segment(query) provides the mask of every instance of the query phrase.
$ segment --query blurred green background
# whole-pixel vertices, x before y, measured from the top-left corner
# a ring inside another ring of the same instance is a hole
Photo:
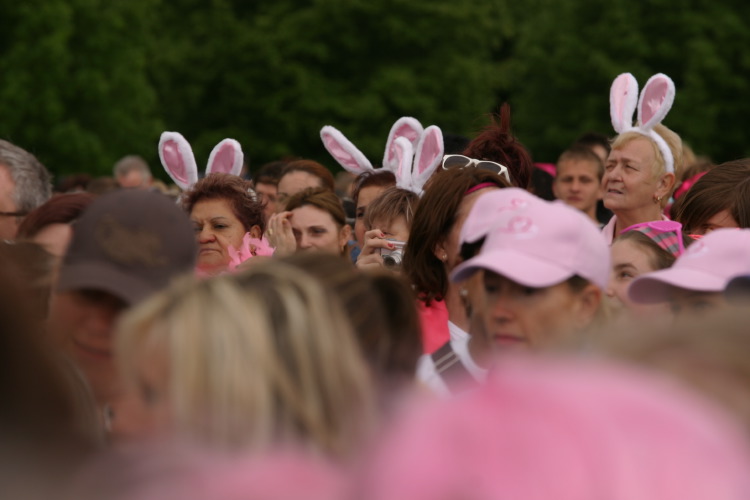
[[[251,168],[286,155],[315,158],[338,170],[321,145],[318,133],[322,125],[335,125],[378,165],[389,128],[398,117],[406,114],[450,132],[471,136],[488,123],[488,115],[506,100],[512,105],[514,131],[537,161],[554,162],[560,152],[584,130],[610,134],[608,90],[615,75],[628,70],[643,84],[652,73],[663,72],[671,76],[678,88],[674,106],[665,122],[697,151],[719,162],[750,155],[745,122],[750,113],[750,4],[743,1],[523,0],[271,0],[0,0],[0,136],[34,152],[57,177],[70,173],[110,174],[113,163],[127,153],[144,155],[157,175],[163,175],[157,156],[158,137],[163,130],[179,131],[192,143],[199,166],[204,166],[212,146],[225,136],[239,139]]]

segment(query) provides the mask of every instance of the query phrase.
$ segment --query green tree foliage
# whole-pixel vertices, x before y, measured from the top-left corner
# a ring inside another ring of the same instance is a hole
[[[741,1],[657,0],[638,2],[622,0],[529,0],[522,2],[485,0],[145,0],[110,2],[102,0],[1,0],[2,24],[0,31],[0,113],[0,135],[34,151],[57,174],[77,171],[108,173],[114,161],[124,154],[139,153],[156,166],[158,134],[164,130],[180,131],[193,144],[199,164],[204,164],[213,145],[226,136],[237,138],[254,166],[287,155],[316,158],[337,169],[319,142],[318,130],[325,124],[335,125],[375,162],[380,162],[387,133],[395,119],[406,114],[450,132],[471,135],[488,122],[485,115],[506,100],[512,104],[514,130],[539,161],[552,161],[579,134],[590,129],[609,134],[608,89],[616,74],[631,71],[642,85],[651,74],[663,71],[676,81],[678,98],[666,122],[697,150],[719,161],[750,155],[744,131],[750,68],[750,32],[744,26],[750,7]]]
[[[554,161],[559,153],[582,132],[592,130],[613,135],[609,114],[608,92],[612,81],[620,72],[632,72],[642,87],[651,75],[658,72],[668,74],[675,82],[677,90],[675,103],[665,122],[700,154],[707,154],[719,162],[750,155],[750,144],[746,139],[744,117],[750,113],[749,89],[750,63],[750,34],[744,24],[750,12],[750,5],[742,2],[718,2],[659,0],[647,2],[578,0],[574,2],[560,2],[553,0],[533,0],[532,7],[524,1],[523,10],[515,13],[520,24],[517,44],[512,59],[505,67],[503,83],[513,105],[515,130],[539,160]]]
[[[153,28],[150,24],[155,3],[151,0],[130,0],[126,2],[110,2],[103,0],[34,0],[21,2],[1,1],[3,24],[0,37],[0,73],[4,77],[0,89],[0,135],[34,152],[54,173],[70,172],[111,173],[111,167],[118,157],[130,153],[145,153],[162,127],[156,104],[156,94],[147,77],[150,45],[149,41]]]
[[[156,68],[168,126],[184,133],[195,147],[198,158],[205,157],[213,144],[226,135],[238,138],[255,165],[289,154],[317,158],[333,164],[321,146],[318,131],[326,123],[338,127],[375,161],[379,161],[390,125],[400,116],[411,114],[426,124],[436,123],[448,130],[466,132],[467,125],[482,111],[491,109],[497,79],[491,54],[502,42],[497,27],[498,9],[480,0],[457,3],[450,0],[320,0],[308,2],[257,1],[215,1],[206,5],[186,0],[170,2],[169,22],[161,45],[177,47],[164,55],[165,63]],[[189,31],[178,20],[186,17]]]

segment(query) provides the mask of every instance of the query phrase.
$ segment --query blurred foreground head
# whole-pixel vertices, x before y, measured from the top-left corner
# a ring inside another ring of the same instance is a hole
[[[514,360],[508,358],[490,378],[488,385],[459,399],[428,403],[409,414],[384,437],[372,463],[368,463],[360,498],[375,499],[446,500],[454,498],[536,500],[705,500],[745,499],[750,489],[750,458],[743,433],[721,411],[665,382],[637,372],[605,365],[544,359]]]
[[[373,413],[373,398],[369,372],[356,344],[351,326],[339,301],[316,280],[299,269],[279,261],[269,260],[253,266],[247,273],[199,281],[189,276],[127,314],[120,325],[117,352],[124,375],[139,398],[145,415],[142,432],[225,450],[249,449],[253,451],[291,442],[331,456],[344,456],[352,452],[357,442],[366,436]]]

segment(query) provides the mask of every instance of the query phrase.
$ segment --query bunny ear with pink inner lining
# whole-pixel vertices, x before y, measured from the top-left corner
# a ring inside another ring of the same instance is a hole
[[[666,75],[660,73],[652,76],[648,81],[642,90],[638,104],[638,120],[641,127],[646,130],[650,130],[664,119],[671,108],[674,101],[675,93],[675,87],[673,81]]]
[[[236,140],[227,138],[223,140],[215,146],[210,154],[206,171],[206,175],[216,172],[225,173],[239,176],[242,169],[244,156],[240,145]]]
[[[413,181],[412,174],[412,166],[414,155],[414,150],[411,142],[405,137],[397,137],[393,144],[394,161],[397,166],[394,171],[397,182],[397,187],[408,190],[412,190]]]
[[[358,175],[366,171],[370,171],[374,170],[373,166],[361,151],[338,130],[331,126],[324,126],[320,132],[321,139],[325,148],[331,155],[344,169],[353,174]]]
[[[395,172],[398,167],[398,163],[395,158],[397,153],[395,147],[395,142],[397,138],[402,137],[407,139],[412,146],[413,151],[422,134],[424,129],[420,122],[414,118],[410,117],[402,117],[395,122],[390,131],[386,144],[385,153],[382,166]]]
[[[197,167],[192,149],[186,139],[180,134],[176,132],[162,132],[158,147],[159,156],[163,166],[172,179],[183,191],[189,189],[198,179]]]
[[[423,193],[423,187],[441,163],[444,153],[444,145],[442,133],[439,127],[432,125],[427,128],[421,136],[417,146],[412,174],[413,191],[420,195]]]
[[[638,85],[634,76],[629,73],[621,74],[613,81],[610,92],[610,111],[613,128],[616,132],[621,133],[633,127],[632,119],[638,103]]]

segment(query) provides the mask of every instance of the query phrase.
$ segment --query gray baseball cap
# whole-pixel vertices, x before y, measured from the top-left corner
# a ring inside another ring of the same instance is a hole
[[[197,247],[195,236],[188,215],[167,197],[152,191],[125,189],[103,195],[95,200],[75,223],[72,240],[62,263],[57,287],[58,291],[89,289],[106,291],[132,305],[163,288],[177,275],[193,272],[196,263]]]

